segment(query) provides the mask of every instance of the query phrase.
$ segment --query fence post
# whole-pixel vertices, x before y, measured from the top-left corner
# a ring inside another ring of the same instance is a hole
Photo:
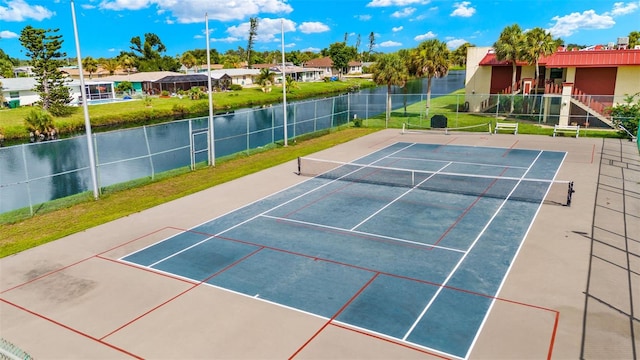
[[[147,127],[145,124],[143,127],[143,131],[145,139],[147,149],[150,163],[151,171],[151,179],[153,180],[155,177],[155,173],[152,155],[151,152],[150,146],[147,133]]]
[[[247,112],[246,119],[246,151],[247,155],[249,154],[250,150],[250,129],[249,112]]]
[[[190,153],[191,171],[195,170],[195,149],[193,128],[192,119],[190,119],[189,121],[188,119],[189,135]]]
[[[23,163],[25,171],[25,179],[27,188],[28,202],[29,200],[30,215],[32,216],[34,215],[32,199],[30,189],[30,183],[28,170],[28,166],[26,158],[25,147],[28,145],[22,144],[21,147],[22,147],[22,151]]]

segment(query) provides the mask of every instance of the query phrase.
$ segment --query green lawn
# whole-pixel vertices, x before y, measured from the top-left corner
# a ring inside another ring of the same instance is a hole
[[[277,147],[250,155],[239,155],[235,158],[217,162],[216,167],[203,167],[195,171],[177,170],[170,176],[162,176],[153,180],[149,179],[108,189],[95,201],[90,193],[86,193],[50,202],[39,208],[35,216],[30,216],[24,210],[0,214],[0,225],[2,229],[2,236],[0,240],[0,257],[4,257],[66,236],[161,204],[258,171],[361,137],[376,131],[376,129],[358,128],[347,127],[338,131],[333,131],[318,137],[307,139],[299,139],[286,147]]]
[[[435,115],[445,115],[448,120],[447,126],[451,128],[460,128],[491,123],[492,130],[495,126],[496,120],[495,114],[468,113],[459,111],[463,106],[465,90],[461,89],[450,94],[438,97],[432,99],[428,114],[427,114],[425,100],[400,109],[394,109],[391,113],[388,128],[403,128],[403,124],[408,124],[414,128],[429,129],[431,117]],[[535,121],[531,121],[519,119],[506,119],[501,116],[498,121],[518,122],[518,133],[524,134],[553,135],[553,125],[539,124]],[[580,136],[595,137],[622,137],[621,132],[611,129],[580,129]],[[385,127],[385,115],[381,114],[371,118],[362,120],[365,127]],[[463,131],[488,131],[488,125],[474,129],[466,129]]]
[[[126,126],[139,126],[162,121],[208,115],[208,99],[192,100],[187,97],[177,97],[167,98],[151,97],[150,105],[141,99],[125,102],[119,102],[108,104],[94,105],[88,106],[92,127],[99,132],[103,127]],[[273,87],[272,91],[267,93],[258,88],[246,88],[238,91],[220,92],[213,95],[214,108],[216,112],[273,103],[281,102],[283,98],[282,87]],[[298,88],[291,88],[287,96],[287,100],[299,100],[317,96],[341,93],[359,88],[375,86],[370,80],[360,79],[344,79],[343,81],[327,82],[313,82],[297,83]],[[7,139],[25,139],[29,137],[24,125],[24,119],[33,108],[28,106],[14,109],[0,109],[0,134],[4,134]],[[54,123],[62,134],[70,134],[84,132],[84,115],[81,107],[77,107],[71,117],[54,117]]]

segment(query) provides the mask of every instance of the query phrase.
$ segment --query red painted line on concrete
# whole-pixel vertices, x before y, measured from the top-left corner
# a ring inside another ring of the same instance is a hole
[[[558,327],[559,317],[560,313],[556,311],[555,320],[552,334],[549,347],[547,359],[550,360],[552,359],[552,354]]]
[[[143,238],[161,231],[168,228],[166,227],[162,228],[129,241],[97,254],[80,260],[68,265],[64,266],[60,268],[41,275],[25,282],[14,286],[10,288],[0,291],[0,295],[1,294],[29,284],[46,277],[69,268],[79,264],[96,257],[97,256],[113,250],[128,244],[134,242]]]
[[[489,190],[498,180],[496,177],[484,190],[458,217],[446,230],[433,245],[435,245],[431,247],[427,250],[433,250],[434,246],[437,246],[452,229],[456,227],[459,223],[468,213],[483,197]],[[502,172],[498,175],[501,176],[506,172],[508,168],[504,168]]]
[[[163,227],[161,228],[133,239],[116,246],[113,247],[109,249],[99,253],[96,255],[101,255],[119,248],[121,247],[137,241],[144,238],[162,231],[170,228],[168,227]]]
[[[159,275],[175,280],[191,284],[197,284],[197,282],[187,279],[172,275],[168,273],[161,273],[148,268],[149,267],[137,266],[134,264],[129,263],[97,255],[96,258],[108,261],[115,263],[119,265],[127,266],[135,269],[140,270],[151,273],[155,275]]]
[[[291,251],[279,248],[261,245],[242,240],[219,236],[197,231],[172,227],[173,229],[185,232],[190,232],[200,234],[227,241],[256,246],[261,247],[255,252],[265,249],[302,257],[318,261],[322,261],[355,269],[371,272],[375,274],[371,281],[379,275],[383,275],[396,278],[403,279],[455,291],[512,304],[543,311],[554,313],[556,318],[551,342],[549,350],[550,357],[557,331],[559,311],[536,305],[482,293],[429,281],[380,271],[333,260]],[[331,319],[290,358],[295,356],[317,336],[327,325],[331,324],[334,319],[344,309],[342,309]],[[347,306],[352,300],[350,300],[343,308]]]
[[[401,342],[366,332],[361,330],[352,328],[338,323],[331,323],[331,325],[340,328],[357,333],[363,335],[387,342],[396,345],[412,350],[433,356],[443,359],[453,359],[443,355],[412,346],[406,343]]]
[[[212,278],[222,273],[264,249],[265,248],[261,247],[248,254],[222,269],[212,274],[206,278],[189,288],[179,293],[154,307],[133,319],[100,338],[100,340],[104,339],[116,333],[126,327],[139,320],[154,311],[160,308],[199,286]]]
[[[145,359],[142,357],[134,354],[123,349],[103,341],[83,332],[64,324],[28,309],[17,304],[11,302],[5,299],[0,298],[0,302],[1,301],[7,304],[15,307],[23,311],[61,327],[82,336],[106,346],[113,349],[137,359]]]
[[[289,357],[289,359],[293,359],[296,356],[328,326],[362,293],[381,273],[376,273],[350,298],[325,324],[321,328],[317,330],[315,334],[308,339],[296,352]]]
[[[503,154],[502,157],[506,157],[519,141],[520,140],[516,140]]]

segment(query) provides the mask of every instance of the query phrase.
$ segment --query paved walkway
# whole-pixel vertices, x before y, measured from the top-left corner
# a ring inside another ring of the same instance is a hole
[[[297,359],[416,359],[443,358],[431,351],[345,327],[314,316],[208,286],[122,264],[117,258],[305,180],[294,174],[296,163],[291,162],[227,183],[0,260],[0,335],[38,359],[136,359],[285,359],[295,354]],[[398,141],[568,151],[557,178],[576,181],[576,192],[572,206],[543,205],[525,240],[473,348],[470,359],[522,359],[526,358],[587,359],[637,359],[640,335],[640,220],[640,157],[635,143],[620,140],[520,135],[477,135],[401,134],[396,130],[385,130],[318,153],[314,157],[343,161],[356,159]]]
[[[584,234],[590,241],[590,255],[585,297],[581,357],[587,359],[637,359],[640,355],[640,161],[635,143],[626,141],[606,140],[602,146],[602,154],[596,192],[592,228],[590,234]]]

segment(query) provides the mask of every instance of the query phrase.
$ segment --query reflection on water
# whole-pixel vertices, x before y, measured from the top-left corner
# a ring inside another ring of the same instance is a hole
[[[99,186],[103,187],[145,177],[151,177],[157,173],[191,165],[191,161],[199,162],[208,160],[206,133],[201,133],[208,128],[208,118],[201,118],[184,121],[177,121],[159,125],[95,134],[96,160]],[[0,148],[0,213],[91,190],[91,179],[85,136],[61,140]],[[372,116],[385,112],[386,85],[349,94],[308,101],[292,102],[287,104],[287,132],[290,137],[343,125],[355,114],[359,117]],[[218,158],[242,152],[283,140],[284,113],[281,103],[272,106],[239,110],[214,116],[215,154]],[[447,94],[464,87],[464,72],[453,72],[444,78],[432,79],[432,96]],[[410,81],[407,85],[407,94],[403,101],[409,104],[422,100],[426,87],[426,79]],[[393,88],[394,93],[406,93],[400,88]],[[192,154],[191,147],[197,150],[204,150]]]

